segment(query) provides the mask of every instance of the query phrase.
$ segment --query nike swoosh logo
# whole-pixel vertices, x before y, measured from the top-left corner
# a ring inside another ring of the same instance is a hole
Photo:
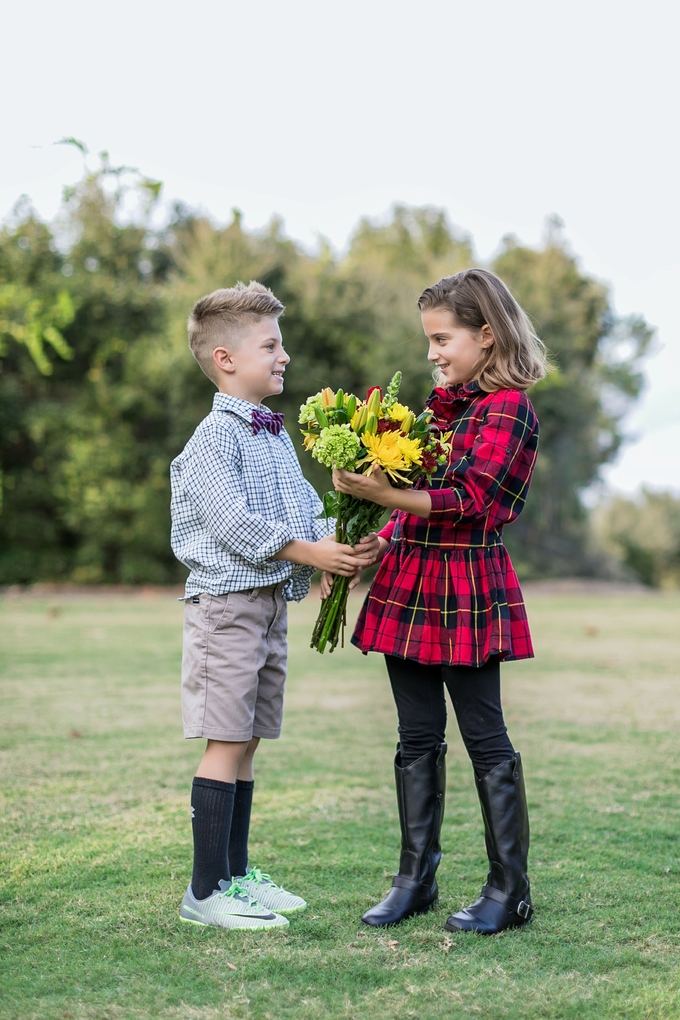
[[[236,917],[251,917],[257,921],[272,921],[274,918],[274,914],[237,914]],[[232,917],[235,915],[231,914],[228,916]]]

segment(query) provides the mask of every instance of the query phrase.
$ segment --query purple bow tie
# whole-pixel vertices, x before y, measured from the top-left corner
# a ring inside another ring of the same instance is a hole
[[[264,428],[268,430],[272,435],[278,436],[283,428],[284,418],[284,414],[275,412],[265,412],[258,409],[253,409],[252,414],[252,424],[253,434],[256,435]]]

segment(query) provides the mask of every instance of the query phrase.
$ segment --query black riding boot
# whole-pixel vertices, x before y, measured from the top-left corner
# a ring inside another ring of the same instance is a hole
[[[486,844],[490,870],[479,899],[470,906],[448,918],[445,928],[451,931],[462,930],[491,935],[508,928],[518,927],[530,921],[533,911],[531,905],[529,880],[526,872],[529,846],[529,825],[520,753],[516,753],[513,758],[498,765],[477,783],[485,830]]]
[[[399,745],[395,759],[395,774],[402,843],[399,871],[387,896],[383,901],[365,913],[362,922],[375,927],[394,925],[416,914],[426,913],[438,900],[438,891],[435,874],[441,858],[440,833],[444,809],[446,744],[442,743],[406,767],[400,767]]]

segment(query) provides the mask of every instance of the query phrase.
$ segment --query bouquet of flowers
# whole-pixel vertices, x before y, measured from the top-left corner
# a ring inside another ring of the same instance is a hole
[[[439,464],[445,463],[449,452],[448,433],[443,436],[431,422],[432,412],[427,410],[417,416],[406,406],[397,401],[402,374],[397,371],[383,395],[379,386],[369,389],[366,400],[361,402],[354,395],[326,388],[308,399],[300,408],[299,420],[306,450],[332,473],[334,467],[369,475],[378,464],[395,487],[411,487],[420,480],[430,478]],[[353,545],[379,526],[385,508],[370,501],[332,490],[323,496],[324,516],[336,518],[336,541]],[[335,575],[330,594],[323,602],[312,636],[311,647],[323,653],[328,643],[332,652],[344,630],[350,578]]]

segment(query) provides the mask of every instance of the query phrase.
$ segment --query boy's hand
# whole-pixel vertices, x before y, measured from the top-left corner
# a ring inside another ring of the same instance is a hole
[[[319,570],[352,578],[357,571],[371,565],[373,544],[369,543],[366,547],[354,549],[349,545],[338,543],[330,536],[317,542],[310,542],[294,539],[271,558],[278,560],[284,560],[314,567]]]
[[[348,545],[339,543],[332,537],[327,537],[313,544],[311,552],[310,563],[318,569],[333,574],[351,577],[363,568],[372,564],[371,552],[367,550],[354,549]]]
[[[382,559],[389,543],[375,533],[371,533],[360,540],[355,548],[360,553],[370,555],[371,561],[369,565],[373,565]],[[325,571],[321,575],[320,590],[320,599],[325,599],[330,595],[333,579],[333,573]],[[360,567],[355,573],[349,586],[351,591],[358,584],[361,578],[362,569]]]

